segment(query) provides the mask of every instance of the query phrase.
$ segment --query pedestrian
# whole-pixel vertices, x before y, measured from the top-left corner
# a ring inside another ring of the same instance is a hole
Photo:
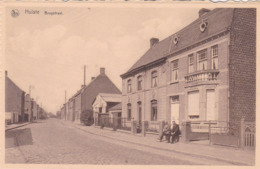
[[[163,131],[159,138],[160,142],[162,141],[164,135],[165,137],[166,135],[166,139],[169,144],[170,140],[171,129],[170,125],[167,121],[163,129]]]
[[[173,120],[172,123],[171,137],[172,136],[171,142],[172,144],[176,141],[177,143],[179,141],[179,137],[180,133],[179,125]]]

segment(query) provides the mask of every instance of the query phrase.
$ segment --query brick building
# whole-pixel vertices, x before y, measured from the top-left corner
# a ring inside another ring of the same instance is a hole
[[[255,120],[256,86],[256,9],[250,8],[233,9],[229,8],[222,9],[218,8],[211,11],[207,9],[200,9],[198,18],[190,24],[167,38],[160,41],[156,38],[150,39],[150,49],[125,73],[121,75],[122,79],[122,117],[133,118],[138,121],[147,121],[150,123],[156,123],[160,121],[169,121],[174,119],[179,123],[186,121],[206,121],[210,120],[223,121],[239,121],[243,116],[248,120]]]
[[[25,96],[25,92],[18,87],[8,76],[8,72],[6,70],[5,75],[5,109],[6,119],[11,121],[9,122],[13,123],[22,122],[24,119],[24,106]]]

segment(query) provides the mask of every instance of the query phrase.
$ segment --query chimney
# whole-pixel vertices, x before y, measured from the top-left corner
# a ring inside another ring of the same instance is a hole
[[[5,76],[8,76],[8,71],[5,71]]]
[[[96,77],[91,77],[91,81],[93,81],[95,78]]]
[[[199,17],[201,17],[203,15],[208,13],[209,11],[210,13],[210,10],[205,8],[203,8],[199,10]]]
[[[100,68],[100,73],[101,75],[105,75],[105,68],[101,67],[103,68]]]
[[[160,41],[159,40],[158,38],[151,38],[150,41],[150,47],[151,47]]]

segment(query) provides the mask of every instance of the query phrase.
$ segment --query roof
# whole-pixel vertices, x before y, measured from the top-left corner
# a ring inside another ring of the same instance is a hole
[[[104,74],[101,74],[98,76],[93,80],[83,89],[82,96],[82,111],[87,110],[92,110],[92,104],[97,95],[100,93],[118,94],[121,95],[121,92],[109,78]]]
[[[200,17],[190,24],[179,31],[166,38],[152,46],[128,71],[120,76],[122,77],[143,67],[151,63],[164,58],[166,59],[167,56],[182,49],[214,35],[219,33],[222,31],[226,30],[230,27],[232,23],[233,13],[234,8],[217,8]],[[208,25],[206,30],[203,32],[200,31],[200,23],[203,21],[207,21]],[[175,46],[172,39],[176,36],[179,38],[178,42]]]
[[[102,99],[106,102],[122,102],[122,95],[121,94],[117,94],[105,93],[99,93],[100,97],[102,97]]]
[[[109,108],[109,111],[118,110],[122,110],[122,103],[119,103],[113,106],[114,107]]]

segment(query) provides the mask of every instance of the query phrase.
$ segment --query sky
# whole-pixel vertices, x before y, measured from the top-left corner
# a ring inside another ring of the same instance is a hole
[[[6,11],[6,31],[5,62],[5,68],[8,72],[8,75],[24,92],[29,93],[29,86],[33,86],[31,94],[46,111],[54,113],[60,109],[65,99],[65,89],[67,92],[67,99],[77,92],[83,83],[84,65],[86,65],[86,84],[90,83],[91,77],[98,76],[100,67],[105,67],[107,75],[121,91],[121,85],[122,81],[120,75],[126,72],[150,47],[150,38],[155,37],[161,40],[173,34],[198,18],[198,8],[163,8],[147,7],[143,8],[103,7],[80,7],[74,8],[70,7],[9,7]],[[62,15],[45,15],[44,11],[53,12],[62,12]],[[19,10],[19,16],[15,17],[10,16],[13,9]],[[29,14],[24,11],[39,11],[39,14]]]

